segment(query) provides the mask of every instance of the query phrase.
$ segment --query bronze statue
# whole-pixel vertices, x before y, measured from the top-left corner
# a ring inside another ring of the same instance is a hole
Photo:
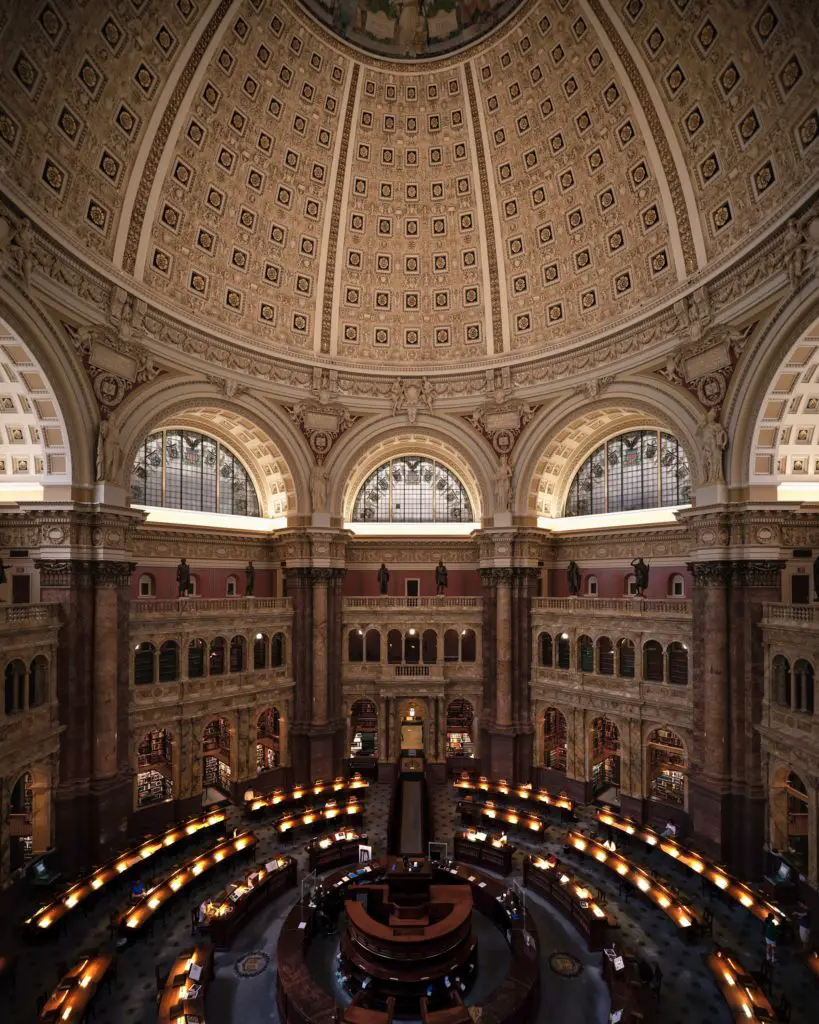
[[[255,575],[255,571],[252,560],[250,560],[245,568],[246,583],[245,596],[254,596]]]
[[[0,585],[6,583],[7,578],[6,571],[6,567],[3,561],[0,557]]]
[[[440,596],[444,594],[448,585],[448,572],[442,560],[440,559],[435,571],[436,594]]]
[[[813,575],[814,597],[815,601],[819,601],[819,557],[818,555],[813,564]],[[2,570],[2,563],[0,563],[0,573]],[[2,576],[0,576],[0,582],[2,582]]]
[[[571,596],[576,596],[580,593],[581,585],[581,575],[579,567],[575,561],[571,560],[567,567],[567,577],[569,592]]]
[[[388,592],[388,587],[390,575],[385,563],[382,562],[377,574],[379,583],[380,594],[385,596]]]
[[[176,578],[178,585],[178,597],[188,596],[192,589],[190,573],[190,568],[187,563],[185,558],[182,558],[177,568]]]
[[[638,596],[644,597],[644,591],[648,588],[650,566],[644,562],[642,556],[632,560],[631,565],[634,569],[635,581]]]

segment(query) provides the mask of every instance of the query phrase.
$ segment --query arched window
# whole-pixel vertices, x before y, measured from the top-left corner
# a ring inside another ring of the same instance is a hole
[[[348,636],[348,660],[351,662],[362,662],[364,658],[364,630],[356,628],[349,631]]]
[[[26,670],[25,662],[19,660],[15,660],[6,665],[5,672],[5,713],[10,714],[23,710],[24,706]]]
[[[461,630],[461,662],[474,662],[476,659],[476,632],[470,629]]]
[[[421,648],[421,640],[417,630],[413,627],[408,629],[404,639],[404,661],[408,664],[416,664],[420,662]]]
[[[623,638],[618,641],[617,647],[618,651],[619,671],[620,678],[634,678],[635,674],[635,647],[633,641]]]
[[[368,662],[380,662],[381,658],[381,637],[378,629],[371,629],[367,631],[365,638],[365,660]]]
[[[688,667],[688,649],[686,645],[680,642],[673,642],[667,647],[668,667],[668,680],[670,684],[677,685],[687,685],[689,676]]]
[[[29,668],[29,707],[36,707],[49,702],[49,664],[44,655],[38,655],[31,662]]]
[[[452,701],[447,708],[446,733],[446,757],[474,757],[473,737],[474,709],[471,703],[460,698]]]
[[[164,641],[160,648],[159,659],[159,682],[165,682],[176,681],[179,677],[179,644],[174,640]]]
[[[458,661],[459,657],[459,643],[457,630],[449,629],[444,633],[444,662],[451,662]]]
[[[245,637],[241,635],[234,635],[230,642],[229,663],[230,667],[229,670],[231,673],[244,671],[246,663],[245,653],[246,645]]]
[[[625,577],[624,586],[624,590],[625,596],[632,597],[638,596],[638,590],[636,576],[632,574],[630,574]]]
[[[565,510],[565,516],[578,516],[689,504],[691,483],[688,461],[681,444],[671,435],[657,430],[639,430],[625,433],[610,439],[594,451],[578,470],[570,487]]]
[[[389,630],[387,644],[387,658],[388,664],[400,664],[402,660],[403,639],[399,630]]]
[[[225,672],[225,657],[226,643],[223,637],[216,637],[210,642],[209,659],[209,676],[220,675]]]
[[[553,663],[553,643],[551,634],[542,631],[539,635],[538,645],[539,653],[539,665],[547,667],[551,667]]]
[[[188,594],[192,597],[198,596],[200,593],[200,581],[198,576],[192,573],[190,576]]]
[[[587,578],[587,584],[586,588],[588,596],[597,597],[599,592],[598,583],[598,578],[594,575],[589,575]]]
[[[283,633],[279,632],[274,634],[271,640],[271,656],[270,663],[272,668],[278,668],[284,666],[286,658],[285,637]]]
[[[683,807],[685,802],[685,785],[687,769],[687,758],[682,740],[676,733],[666,728],[657,728],[649,734],[647,744],[647,773],[650,799]]]
[[[473,517],[472,507],[464,486],[451,471],[437,461],[420,456],[402,456],[383,464],[370,475],[360,489],[354,503],[352,521],[360,522],[471,522]]]
[[[658,641],[650,640],[643,644],[643,677],[646,681],[657,682],[663,682],[664,678],[663,651],[662,646]]]
[[[233,575],[228,575],[226,582],[226,596],[233,597],[238,595],[238,581],[237,577]]]
[[[134,681],[135,685],[140,685],[151,684],[155,682],[155,646],[151,643],[145,642],[136,646],[134,657]]]
[[[674,574],[670,577],[669,584],[669,596],[673,598],[683,598],[685,595],[685,582],[683,576],[679,574]]]
[[[813,665],[804,659],[800,659],[793,665],[793,679],[795,694],[795,710],[810,714],[814,712],[814,674]]]
[[[567,755],[566,744],[567,732],[565,716],[556,708],[552,707],[546,709],[544,716],[544,767],[565,773],[567,769]]]
[[[567,633],[560,633],[557,639],[557,666],[562,669],[570,669],[570,645],[569,638]]]
[[[131,497],[134,505],[177,508],[205,512],[259,517],[260,509],[257,495],[247,471],[234,454],[221,442],[196,431],[184,429],[169,429],[150,434],[138,449],[131,473]]]
[[[188,678],[202,678],[206,673],[206,663],[205,658],[207,647],[205,640],[201,639],[194,639],[190,641],[188,648]]]
[[[436,630],[428,629],[423,632],[422,639],[422,662],[425,664],[433,664],[437,662],[437,652],[438,642]]]
[[[149,574],[143,574],[139,576],[138,585],[138,594],[140,598],[151,597],[155,595],[155,581],[153,576]]]
[[[601,675],[614,675],[614,648],[611,639],[605,636],[599,638],[597,642],[598,658],[598,670]]]
[[[253,664],[254,670],[261,670],[267,668],[268,639],[267,635],[263,633],[257,633],[254,638],[253,653]]]
[[[788,659],[781,655],[776,655],[773,660],[772,667],[772,692],[773,700],[779,705],[786,708],[791,708],[791,689],[792,685],[790,665]]]
[[[577,639],[578,666],[581,671],[587,673],[593,673],[594,669],[594,644],[590,636],[584,634]]]

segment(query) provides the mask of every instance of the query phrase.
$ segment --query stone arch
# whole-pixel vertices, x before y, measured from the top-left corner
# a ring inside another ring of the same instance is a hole
[[[7,313],[7,319],[0,319],[0,475],[0,498],[5,501],[26,500],[69,500],[76,495],[72,488],[79,487],[76,497],[88,500],[94,481],[94,473],[90,456],[98,413],[86,379],[82,379],[74,356],[64,350],[57,331],[46,330],[45,325],[29,317],[9,315],[4,306],[0,288],[0,313]]]
[[[676,726],[668,724],[644,723],[642,728],[645,771],[645,798],[687,810],[688,805],[688,771],[690,763],[690,743],[685,731]]]
[[[411,453],[436,459],[453,472],[465,487],[470,500],[475,521],[481,521],[492,507],[492,485],[494,461],[476,435],[470,436],[465,428],[445,418],[419,417],[418,424],[411,426],[394,418],[377,422],[367,421],[348,430],[334,448],[325,463],[329,473],[328,492],[333,503],[329,511],[349,522],[356,496],[370,473],[391,458]]]
[[[756,455],[776,459],[774,447],[760,444],[760,431],[766,428],[774,429],[779,421],[772,415],[766,422],[768,396],[777,401],[773,392],[782,370],[787,371],[787,362],[808,337],[817,335],[819,312],[819,278],[814,277],[799,293],[784,300],[744,353],[731,381],[723,408],[722,418],[732,442],[726,467],[726,477],[731,486],[747,485],[770,488],[777,485],[777,473],[756,473]],[[771,437],[763,436],[761,440],[770,441]]]
[[[689,461],[693,480],[699,479],[701,466],[696,439],[697,418],[694,400],[658,377],[647,381],[625,382],[605,398],[590,402],[581,396],[550,404],[539,412],[525,430],[518,445],[516,485],[513,508],[521,514],[538,515],[554,518],[562,517],[570,484],[585,459],[608,438],[633,429],[659,429],[669,432],[679,440]]]
[[[803,874],[807,874],[810,864],[815,862],[816,850],[811,848],[816,843],[816,824],[811,809],[812,797],[816,787],[816,779],[809,773],[788,763],[777,760],[771,763],[769,773],[769,836],[771,849],[787,852],[789,862],[793,863]],[[805,794],[804,800],[799,794],[802,789]]]
[[[52,846],[53,822],[53,769],[49,760],[43,759],[23,766],[11,779],[8,792],[10,814],[20,813],[30,821],[31,856],[44,852]],[[19,806],[14,802],[19,783],[25,784],[26,775],[30,778],[27,787],[30,797],[30,812],[27,807],[28,801]],[[22,857],[24,853],[22,847],[16,855],[12,853],[11,862],[12,869],[18,866],[15,862],[18,855]]]
[[[263,516],[268,517],[291,515],[309,506],[307,490],[311,459],[306,443],[277,407],[264,405],[256,398],[244,395],[241,400],[229,399],[213,386],[194,382],[165,382],[160,378],[125,400],[114,418],[123,455],[122,472],[119,482],[129,493],[131,469],[138,447],[149,434],[162,428],[179,427],[201,431],[226,444],[245,466],[255,486]]]

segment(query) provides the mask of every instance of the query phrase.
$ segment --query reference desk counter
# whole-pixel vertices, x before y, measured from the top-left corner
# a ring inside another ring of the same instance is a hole
[[[180,1020],[189,1020],[195,1016],[201,1024],[205,1024],[204,1002],[207,986],[213,975],[213,952],[211,948],[203,946],[197,946],[179,955],[172,965],[165,984],[160,995],[157,1019],[157,1024],[176,1024]]]
[[[544,805],[557,810],[572,812],[575,804],[566,794],[555,795],[544,789],[536,790],[529,784],[516,785],[508,783],[504,778],[493,782],[482,776],[475,780],[468,775],[462,776],[453,782],[453,787],[459,791],[478,795],[485,794],[496,798],[501,802],[512,804],[520,802],[524,805]]]
[[[43,1007],[39,1020],[45,1022],[78,1021],[82,1019],[106,974],[113,964],[114,953],[101,954],[93,953],[81,958],[62,979]]]
[[[239,881],[230,884],[226,890],[212,899],[205,901],[201,923],[208,928],[212,944],[218,950],[227,949],[237,934],[258,911],[269,904],[282,893],[296,885],[297,863],[292,857],[279,855],[265,864],[259,864],[252,869]]]
[[[643,893],[662,910],[674,923],[680,929],[693,939],[699,933],[700,919],[698,913],[691,907],[680,900],[669,885],[627,859],[617,852],[613,852],[602,843],[571,829],[567,836],[566,842],[572,847],[604,864]]]
[[[177,847],[190,837],[217,826],[223,827],[225,819],[224,811],[217,811],[186,821],[144,841],[130,850],[122,853],[109,863],[73,885],[25,921],[23,926],[29,936],[51,934],[57,930],[54,926],[70,912],[91,896],[108,887],[137,865],[145,865],[157,854]]]
[[[299,785],[290,790],[278,789],[268,794],[256,795],[251,799],[245,801],[245,813],[251,815],[260,815],[270,810],[275,810],[280,816],[286,811],[297,812],[324,805],[329,798],[344,800],[351,795],[356,795],[363,800],[370,783],[357,774],[349,778],[338,777],[331,782],[319,780],[309,786]]]
[[[604,809],[597,812],[598,820],[604,825],[644,842],[651,848],[655,848],[702,877],[754,914],[760,922],[764,922],[772,911],[781,926],[787,919],[785,912],[761,893],[741,882],[718,865],[708,860],[697,852],[678,843],[673,839],[664,837],[649,827],[639,825],[627,818],[621,818]]]
[[[705,961],[716,981],[735,1021],[774,1021],[778,1019],[767,997],[753,977],[745,970],[736,957],[725,950],[719,948],[704,956]]]
[[[494,824],[499,825],[503,823],[512,825],[525,832],[531,832],[544,838],[546,831],[546,825],[544,821],[532,814],[504,807],[496,806],[493,801],[481,802],[469,799],[458,802],[457,809],[463,823],[478,826],[490,827]]]
[[[593,899],[589,887],[566,866],[552,856],[545,858],[526,855],[524,859],[523,872],[524,885],[538,893],[559,909],[564,916],[585,936],[589,951],[598,951],[604,948],[609,916]]]
[[[308,854],[309,870],[322,872],[346,864],[357,863],[359,858],[359,844],[367,844],[367,833],[360,832],[354,829],[349,828],[313,838],[304,849]]]
[[[454,859],[486,867],[505,876],[512,872],[512,860],[517,848],[509,842],[505,833],[489,833],[475,829],[468,829],[461,832],[456,832],[454,838]]]

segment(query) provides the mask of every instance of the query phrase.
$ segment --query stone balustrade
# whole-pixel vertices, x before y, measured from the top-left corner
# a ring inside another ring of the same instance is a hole
[[[357,609],[390,610],[414,610],[419,608],[430,609],[466,609],[475,611],[481,609],[483,602],[483,598],[466,596],[456,597],[440,596],[407,597],[395,596],[360,597],[348,597],[343,600],[344,611]]]
[[[814,626],[819,625],[819,604],[803,604],[765,603],[763,607],[762,625],[791,625],[800,627],[809,624]]]
[[[293,608],[291,598],[263,598],[247,597],[203,598],[189,597],[173,599],[140,598],[131,602],[131,621],[137,621],[180,616],[193,617],[223,616],[227,613],[232,615],[241,613],[245,616],[254,613],[268,613],[272,611],[292,612]]]
[[[57,624],[59,620],[59,606],[52,604],[16,604],[0,606],[0,625],[9,624],[16,626],[20,624],[44,623],[45,622]]]
[[[613,598],[587,597],[543,597],[532,599],[532,611],[551,611],[564,613],[588,615],[592,614],[643,617],[650,614],[669,615],[684,618],[691,618],[691,600],[682,598],[650,599],[635,597]]]

